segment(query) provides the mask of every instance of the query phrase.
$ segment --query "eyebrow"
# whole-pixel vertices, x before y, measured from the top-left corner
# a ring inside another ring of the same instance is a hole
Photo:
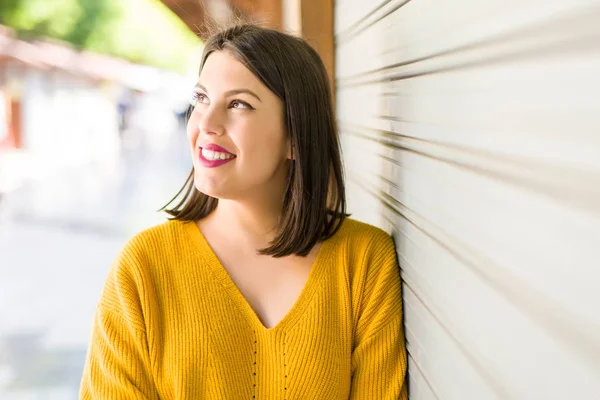
[[[248,94],[254,97],[259,101],[262,102],[258,95],[257,95],[252,91],[248,89],[242,88],[240,89],[234,89],[226,92],[225,94],[228,96],[244,93]],[[208,92],[208,91],[204,86],[199,83],[197,83],[195,87],[195,88],[200,89],[206,92]]]

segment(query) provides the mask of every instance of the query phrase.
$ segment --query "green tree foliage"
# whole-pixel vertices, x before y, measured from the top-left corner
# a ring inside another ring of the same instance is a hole
[[[99,52],[127,59],[132,61],[184,72],[191,67],[193,60],[197,58],[197,48],[200,43],[197,37],[173,14],[158,0],[0,0],[0,23],[12,27],[20,37],[27,39],[43,37],[50,37],[68,42],[76,48]]]

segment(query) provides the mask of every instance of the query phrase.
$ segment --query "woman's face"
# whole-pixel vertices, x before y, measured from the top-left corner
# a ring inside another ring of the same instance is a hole
[[[201,72],[194,96],[194,108],[188,123],[187,130],[193,161],[195,186],[199,191],[215,198],[228,199],[236,199],[266,191],[282,177],[286,177],[289,151],[289,139],[284,127],[282,101],[265,86],[249,70],[226,51],[217,51],[209,55]]]

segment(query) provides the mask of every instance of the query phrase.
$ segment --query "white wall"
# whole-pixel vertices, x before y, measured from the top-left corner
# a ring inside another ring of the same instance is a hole
[[[337,107],[347,174],[349,206],[354,216],[385,228],[395,236],[404,282],[405,318],[408,346],[411,399],[596,399],[600,399],[600,105],[600,1],[517,0],[427,0],[371,2],[356,0],[335,1]]]

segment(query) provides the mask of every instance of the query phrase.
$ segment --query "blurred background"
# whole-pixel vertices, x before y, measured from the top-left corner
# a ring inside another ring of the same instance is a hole
[[[3,0],[0,4],[0,190],[0,399],[75,399],[81,375],[93,312],[109,266],[126,239],[137,231],[165,219],[156,211],[172,197],[186,178],[191,165],[185,138],[184,120],[202,49],[202,41],[176,16],[158,0],[39,0]]]
[[[166,219],[158,210],[175,195],[191,169],[185,134],[185,119],[197,73],[203,42],[211,27],[243,18],[305,37],[321,55],[331,79],[343,149],[349,209],[353,217],[382,227],[395,238],[404,286],[404,308],[411,400],[561,399],[600,400],[600,101],[600,0],[454,0],[160,0],[0,0],[0,400],[33,399],[76,399],[95,307],[112,261],[129,236]]]

